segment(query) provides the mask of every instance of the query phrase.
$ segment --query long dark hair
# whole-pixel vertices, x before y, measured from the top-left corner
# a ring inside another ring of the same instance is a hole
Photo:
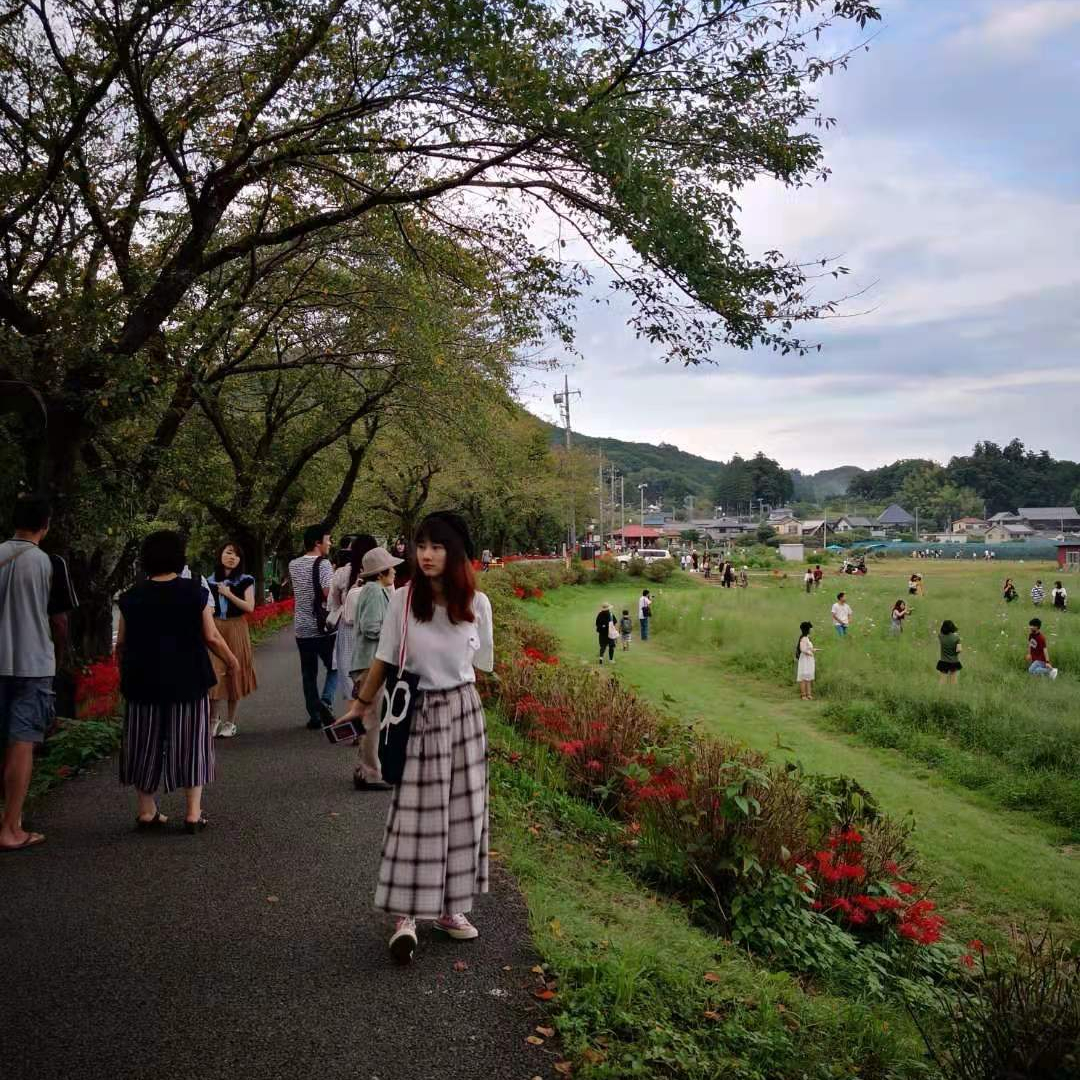
[[[216,557],[214,575],[215,581],[220,583],[229,579],[234,572],[238,577],[245,572],[245,554],[240,544],[232,540],[228,540],[219,547]],[[222,556],[225,550],[230,547],[234,550],[239,560],[236,570],[230,573],[224,566],[222,560]]]
[[[944,620],[941,626],[940,633],[944,635],[952,634],[957,632],[957,626],[950,620]]]
[[[906,603],[901,599],[899,599],[895,602],[893,610],[894,612],[902,609],[906,609]]]
[[[414,547],[425,541],[442,546],[446,549],[446,563],[442,578],[447,614],[451,624],[474,621],[472,602],[477,588],[469,554],[471,543],[466,524],[456,515],[437,513],[427,516],[420,524],[414,537]],[[430,622],[434,613],[434,597],[430,579],[419,569],[412,577],[412,613],[419,622]]]
[[[348,588],[350,589],[354,586],[362,572],[362,564],[363,556],[378,545],[376,539],[369,534],[358,534],[353,538],[349,548],[349,555],[350,575]]]

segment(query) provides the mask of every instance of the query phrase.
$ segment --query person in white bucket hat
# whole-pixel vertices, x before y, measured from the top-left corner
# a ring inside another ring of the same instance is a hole
[[[390,786],[382,780],[378,754],[378,699],[365,706],[355,699],[375,656],[383,623],[394,588],[396,569],[404,561],[392,555],[383,547],[376,547],[363,554],[361,576],[363,587],[351,595],[354,608],[351,621],[354,628],[354,643],[348,672],[353,681],[352,704],[343,718],[361,719],[365,731],[360,740],[358,760],[353,772],[354,787],[358,790],[388,790]]]

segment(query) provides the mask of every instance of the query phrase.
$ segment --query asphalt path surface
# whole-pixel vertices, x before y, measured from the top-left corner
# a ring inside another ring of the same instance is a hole
[[[0,1071],[5,1080],[177,1077],[384,1080],[524,1080],[552,1075],[553,1048],[529,1046],[525,1040],[545,1016],[531,994],[536,982],[523,902],[510,877],[493,862],[492,892],[479,899],[472,916],[482,935],[476,942],[447,942],[421,923],[418,957],[411,967],[397,968],[388,954],[389,919],[371,907],[389,795],[352,789],[353,749],[331,746],[320,733],[306,730],[295,644],[288,629],[256,651],[260,690],[241,705],[239,738],[217,741],[217,779],[203,798],[210,828],[195,837],[182,832],[182,793],[162,799],[172,827],[159,834],[134,831],[134,796],[117,784],[115,762],[103,762],[35,806],[28,822],[49,837],[39,849],[0,856]]]

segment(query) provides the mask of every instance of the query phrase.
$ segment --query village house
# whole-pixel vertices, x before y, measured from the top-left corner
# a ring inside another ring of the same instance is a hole
[[[854,531],[871,531],[875,525],[868,517],[857,515],[843,515],[829,526],[835,533],[848,533]]]
[[[1074,507],[1019,507],[1018,512],[1019,518],[1036,532],[1058,534],[1080,530],[1080,515]]]
[[[713,541],[721,541],[741,534],[747,531],[751,526],[735,517],[722,517],[711,519],[695,519],[683,525],[683,531],[695,530]]]
[[[624,547],[636,550],[645,547],[658,547],[662,538],[662,530],[646,526],[634,525],[628,525],[623,529],[616,531],[613,535],[613,539]]]
[[[802,522],[801,536],[806,537],[820,537],[823,535],[826,523],[824,519],[812,519]]]
[[[950,532],[957,533],[975,535],[981,535],[985,533],[988,527],[987,522],[980,518],[967,516],[969,517],[963,517],[952,522]]]
[[[779,536],[797,536],[801,535],[802,523],[796,518],[792,516],[786,516],[775,520],[771,519],[768,523]]]
[[[1080,540],[1072,543],[1062,543],[1057,545],[1057,555],[1058,565],[1061,570],[1074,571],[1080,571]]]
[[[986,543],[1000,543],[1016,541],[1024,541],[1035,535],[1035,531],[1029,526],[1020,522],[1012,523],[999,523],[991,526],[985,534],[984,539]]]
[[[910,531],[915,525],[915,518],[899,505],[894,503],[885,509],[877,518],[877,525],[888,533]]]

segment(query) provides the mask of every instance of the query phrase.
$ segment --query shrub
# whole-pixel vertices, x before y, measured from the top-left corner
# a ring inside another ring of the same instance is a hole
[[[602,584],[607,584],[617,581],[621,576],[621,566],[615,559],[609,556],[606,556],[598,560],[596,568],[593,574],[593,581]]]
[[[659,559],[644,566],[643,571],[644,577],[648,580],[655,582],[666,582],[676,570],[674,560],[670,559]]]
[[[632,577],[640,577],[646,572],[646,563],[639,557],[633,555],[626,567],[627,573]]]
[[[1074,948],[1061,946],[1048,933],[1036,938],[1024,935],[1014,955],[990,956],[979,941],[969,942],[969,950],[961,959],[972,972],[961,987],[937,990],[937,1006],[945,1022],[912,1011],[930,1053],[946,1080],[995,1080],[1001,1076],[1016,1080],[1066,1080],[1080,1075],[1080,956]]]

